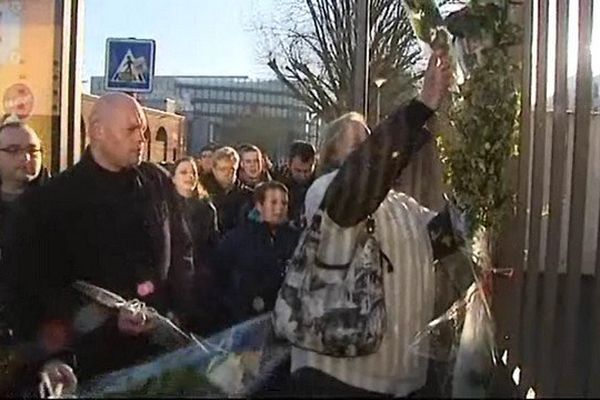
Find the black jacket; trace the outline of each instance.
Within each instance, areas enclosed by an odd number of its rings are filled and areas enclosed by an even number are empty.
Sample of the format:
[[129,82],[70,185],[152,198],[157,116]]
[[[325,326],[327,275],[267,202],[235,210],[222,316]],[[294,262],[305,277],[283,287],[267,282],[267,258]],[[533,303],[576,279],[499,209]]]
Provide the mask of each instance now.
[[[7,202],[0,200],[0,242],[7,233],[3,231],[5,231],[6,225],[6,220],[8,215],[13,207],[13,206],[17,204],[17,200],[11,202]],[[36,188],[45,184],[50,180],[51,176],[48,170],[44,166],[37,177],[27,185],[24,194]]]
[[223,235],[245,221],[247,214],[253,207],[252,196],[253,198],[253,191],[238,180],[230,191],[225,191],[216,181],[214,177],[211,177],[206,188],[210,196],[212,202],[217,210],[218,226],[219,232]]
[[185,219],[191,234],[192,240],[194,247],[194,257],[197,267],[203,263],[203,259],[211,249],[214,249],[218,242],[218,226],[217,211],[213,203],[208,199],[188,198],[184,198],[178,195],[179,200],[182,202]]
[[78,375],[84,377],[127,365],[144,353],[145,339],[124,337],[116,330],[116,315],[103,326],[90,334],[79,337],[72,332],[73,314],[79,309],[81,296],[69,287],[74,280],[81,279],[106,288],[126,298],[139,297],[136,285],[149,279],[155,284],[156,292],[142,300],[162,312],[172,309],[184,322],[193,305],[192,298],[193,265],[192,244],[170,177],[162,168],[146,163],[127,171],[115,173],[103,169],[93,159],[88,149],[80,162],[55,178],[48,184],[23,196],[8,221],[11,236],[7,240],[2,259],[3,280],[10,288],[9,313],[18,338],[25,341],[34,339],[48,323],[61,323],[67,333],[67,339],[60,348],[76,355]]
[[216,262],[216,251],[219,240],[218,222],[216,209],[209,199],[185,198],[178,196],[183,205],[184,213],[191,233],[194,246],[195,275],[194,280],[194,301],[196,305],[192,311],[190,330],[202,336],[207,336],[217,332],[221,325],[219,321],[219,304],[221,300],[221,293],[215,289],[215,282],[211,271]]
[[[33,362],[24,368],[12,369],[13,373],[3,374],[0,378],[0,397],[9,397],[21,395],[23,389],[31,389],[37,382],[38,371],[40,364]],[[12,294],[6,282],[0,280],[0,348],[7,349],[15,345],[17,340],[12,323],[12,319],[8,309]],[[11,236],[7,221],[10,214],[18,203],[22,195],[10,202],[0,201],[0,249],[4,249],[4,240]],[[27,193],[36,188],[47,183],[50,179],[50,172],[43,167],[38,177],[28,184],[24,193]],[[9,354],[1,351],[0,357],[4,357]]]
[[[281,225],[273,235],[264,223],[249,222],[228,233],[219,246],[219,262],[218,270],[220,274],[220,282],[224,289],[223,297],[229,304],[229,312],[230,324],[256,316],[273,309],[277,294],[282,282],[285,271],[285,263],[292,255],[299,237],[299,232],[288,225]],[[263,308],[254,302],[263,303]]]
[[301,220],[304,212],[304,205],[306,194],[308,190],[314,181],[314,176],[309,179],[306,183],[300,184],[292,178],[291,173],[287,167],[279,169],[279,172],[275,175],[277,180],[284,184],[288,188],[289,194],[289,211],[288,213],[289,219],[296,227],[303,227],[306,222]]

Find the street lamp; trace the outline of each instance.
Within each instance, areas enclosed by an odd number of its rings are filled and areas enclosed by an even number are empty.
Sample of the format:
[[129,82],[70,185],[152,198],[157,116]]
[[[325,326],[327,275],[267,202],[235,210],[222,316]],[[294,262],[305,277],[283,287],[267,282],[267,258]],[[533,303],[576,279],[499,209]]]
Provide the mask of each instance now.
[[376,78],[374,82],[377,88],[376,99],[376,107],[377,123],[379,123],[380,119],[380,89],[383,84],[388,80],[384,78]]

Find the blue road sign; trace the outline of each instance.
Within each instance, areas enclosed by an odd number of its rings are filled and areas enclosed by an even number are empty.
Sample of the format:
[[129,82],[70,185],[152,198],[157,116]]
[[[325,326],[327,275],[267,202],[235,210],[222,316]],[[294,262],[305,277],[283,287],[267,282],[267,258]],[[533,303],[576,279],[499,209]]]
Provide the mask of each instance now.
[[106,91],[114,91],[147,93],[152,91],[155,61],[155,41],[146,39],[124,39],[108,38],[106,44],[105,87]]

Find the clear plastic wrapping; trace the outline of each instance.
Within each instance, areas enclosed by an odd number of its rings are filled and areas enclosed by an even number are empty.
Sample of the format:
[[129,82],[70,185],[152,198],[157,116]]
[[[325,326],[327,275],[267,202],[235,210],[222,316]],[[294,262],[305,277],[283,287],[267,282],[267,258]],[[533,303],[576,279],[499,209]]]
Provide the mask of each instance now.
[[[480,397],[485,395],[491,370],[496,363],[495,328],[490,308],[491,294],[491,277],[498,271],[485,267],[486,263],[482,263],[480,258],[464,249],[459,256],[437,265],[437,269],[452,269],[452,276],[446,274],[443,278],[452,280],[455,300],[447,309],[437,316],[423,329],[415,337],[410,350],[430,360],[436,365],[444,365],[443,371],[437,375],[437,383],[449,398]],[[440,284],[436,296],[447,295],[446,287]],[[466,249],[471,247],[467,244]]]
[[237,325],[204,340],[199,339],[197,344],[161,356],[150,362],[101,376],[80,385],[78,395],[82,397],[152,397],[163,396],[176,397],[180,396],[199,397],[248,396],[260,389],[290,356],[290,345],[274,339],[270,314],[264,315]]

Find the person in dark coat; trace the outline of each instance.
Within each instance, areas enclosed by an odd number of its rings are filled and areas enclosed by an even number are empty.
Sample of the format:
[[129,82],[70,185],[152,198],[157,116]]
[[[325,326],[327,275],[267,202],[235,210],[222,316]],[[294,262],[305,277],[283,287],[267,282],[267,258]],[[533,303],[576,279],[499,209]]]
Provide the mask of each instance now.
[[207,187],[209,181],[212,176],[213,160],[213,154],[220,147],[215,143],[212,142],[205,145],[200,151],[196,158],[196,165],[198,170],[199,180],[203,187]]
[[134,364],[154,351],[148,336],[156,325],[141,315],[122,310],[102,324],[87,332],[74,322],[80,315],[82,297],[70,287],[74,281],[81,280],[106,288],[127,299],[138,298],[164,315],[171,311],[184,326],[194,304],[192,295],[194,270],[192,241],[172,182],[166,171],[154,164],[142,162],[147,122],[143,109],[135,99],[122,93],[102,96],[94,105],[88,126],[90,144],[77,164],[62,173],[46,185],[23,195],[7,222],[11,233],[5,244],[1,267],[2,279],[10,288],[9,314],[14,322],[15,335],[21,340],[37,343],[42,353],[68,361],[82,379]]
[[223,297],[230,302],[229,316],[231,324],[251,318],[273,309],[278,291],[281,285],[285,270],[285,263],[292,255],[300,233],[287,223],[288,201],[288,189],[278,181],[271,181],[258,185],[254,192],[255,205],[260,215],[260,222],[251,221],[236,228],[225,237],[219,247],[220,272],[224,291]]
[[185,157],[176,161],[172,169],[173,181],[178,195],[184,206],[184,212],[194,245],[195,251],[195,259],[198,263],[204,254],[218,243],[218,231],[217,212],[215,207],[210,200],[206,191],[199,181],[199,177],[197,168],[193,158],[189,157]]
[[310,143],[303,141],[294,141],[290,147],[288,163],[285,167],[278,170],[275,178],[286,185],[290,193],[289,219],[295,226],[302,227],[307,223],[302,218],[304,208],[304,202],[308,189],[314,181],[315,177],[316,155],[315,147]]
[[213,173],[209,180],[206,188],[213,203],[217,209],[218,227],[222,236],[246,220],[246,216],[252,207],[252,190],[247,187],[236,178],[240,160],[238,153],[232,147],[222,147],[213,154]]
[[[11,232],[7,230],[6,221],[10,212],[16,205],[23,194],[46,183],[50,177],[48,170],[43,166],[43,154],[41,141],[37,133],[23,121],[3,119],[0,128],[0,247],[4,246],[2,239],[10,236]],[[38,370],[39,364],[30,366],[20,369],[9,368],[10,372],[4,371],[0,379],[0,396],[5,397],[10,397],[22,395],[36,386],[39,382],[39,373],[43,372],[48,374],[52,385],[63,384],[67,392],[76,385],[76,378],[71,368],[63,362],[50,360]],[[4,283],[0,281],[0,345],[5,349],[17,344],[14,335],[14,328],[10,323],[9,315],[5,315],[8,298],[10,299],[9,289]],[[4,352],[3,357],[9,355]]]
[[43,165],[41,141],[36,131],[23,122],[17,121],[3,123],[0,127],[0,227],[4,227],[7,214],[16,203],[18,199],[23,193],[47,182],[50,176],[49,172]]
[[189,227],[194,245],[195,275],[195,296],[198,306],[193,313],[190,329],[201,336],[207,336],[216,332],[221,325],[220,320],[221,315],[218,308],[220,300],[220,294],[214,290],[213,279],[210,269],[215,262],[215,250],[218,244],[219,236],[218,232],[217,213],[215,207],[210,200],[206,191],[199,181],[198,172],[194,158],[186,157],[175,161],[172,178],[179,198],[183,204],[184,214]]

